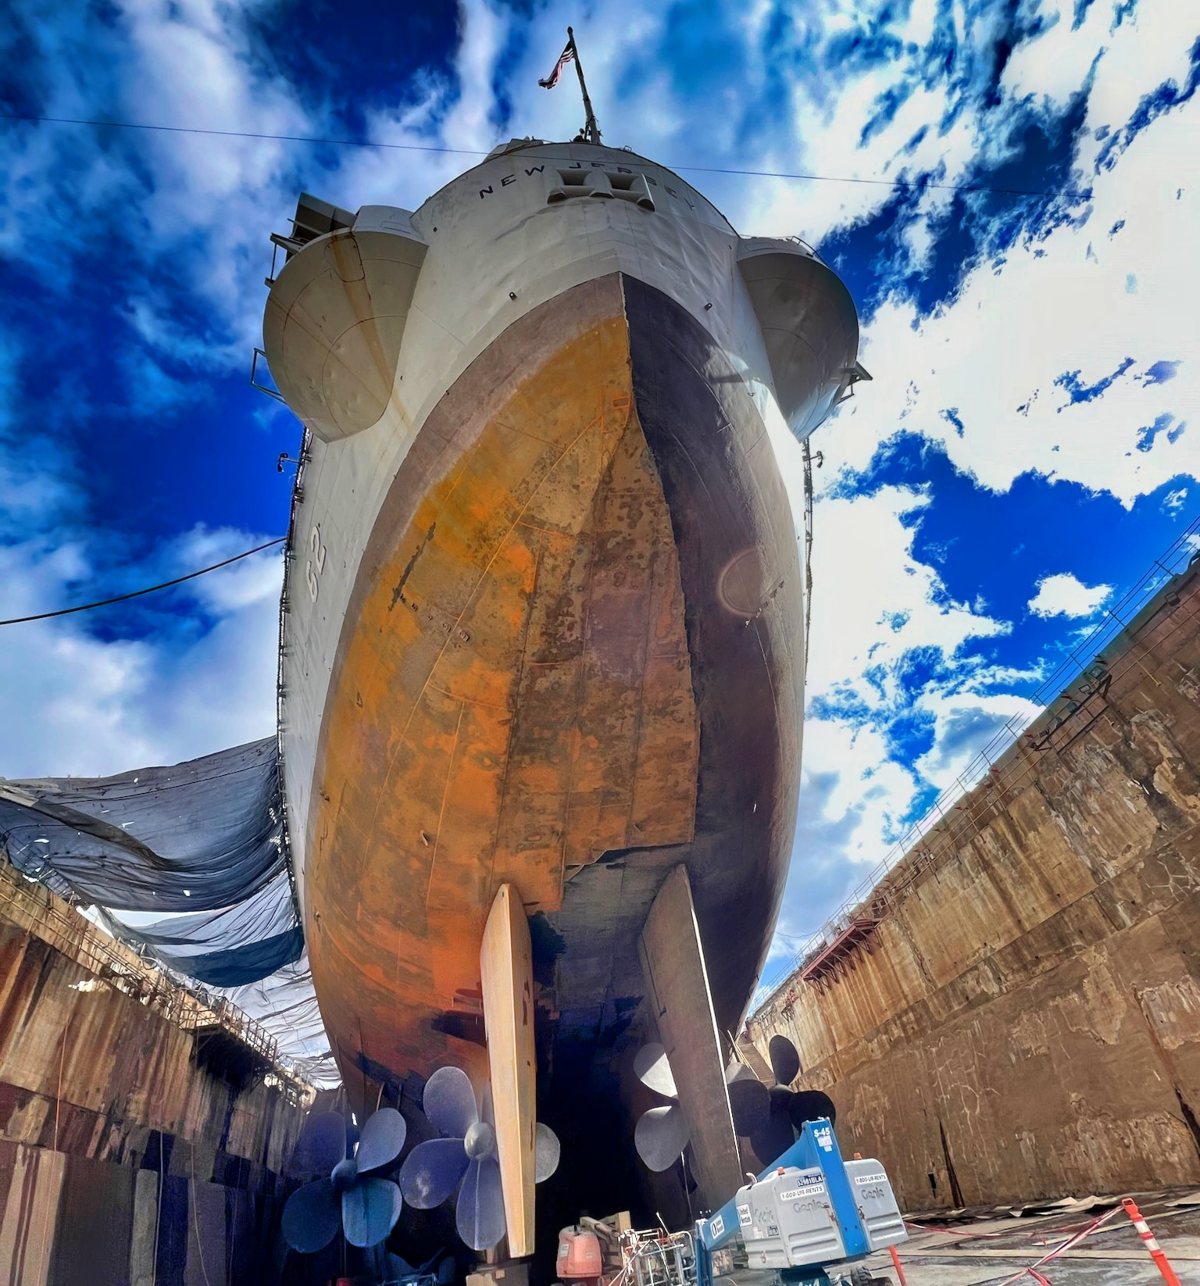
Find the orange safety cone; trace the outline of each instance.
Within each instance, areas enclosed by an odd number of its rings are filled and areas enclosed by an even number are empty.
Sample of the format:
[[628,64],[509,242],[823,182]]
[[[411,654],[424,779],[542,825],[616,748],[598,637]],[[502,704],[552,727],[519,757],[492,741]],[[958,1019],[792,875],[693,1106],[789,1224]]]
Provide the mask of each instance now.
[[898,1254],[894,1246],[889,1246],[889,1252],[898,1278],[899,1286],[907,1286],[907,1280]]
[[1151,1256],[1168,1286],[1180,1286],[1179,1280],[1133,1199],[1126,1197],[1121,1203],[1133,1223],[1148,1252]]

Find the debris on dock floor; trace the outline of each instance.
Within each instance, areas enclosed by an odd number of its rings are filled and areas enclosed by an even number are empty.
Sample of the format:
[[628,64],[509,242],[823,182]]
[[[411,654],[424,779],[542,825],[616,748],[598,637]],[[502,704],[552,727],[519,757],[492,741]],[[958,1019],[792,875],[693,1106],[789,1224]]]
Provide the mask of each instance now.
[[[1087,1197],[1024,1207],[986,1207],[907,1217],[911,1239],[899,1250],[907,1286],[997,1286],[1010,1281],[1025,1283],[1036,1280],[1025,1271],[1116,1207],[1117,1213],[1079,1242],[1036,1270],[1054,1286],[1159,1286],[1164,1279],[1120,1206],[1120,1197]],[[1175,1189],[1157,1193],[1135,1194],[1139,1208],[1155,1234],[1181,1284],[1200,1284],[1200,1189]],[[887,1252],[866,1261],[876,1279],[899,1281]]]

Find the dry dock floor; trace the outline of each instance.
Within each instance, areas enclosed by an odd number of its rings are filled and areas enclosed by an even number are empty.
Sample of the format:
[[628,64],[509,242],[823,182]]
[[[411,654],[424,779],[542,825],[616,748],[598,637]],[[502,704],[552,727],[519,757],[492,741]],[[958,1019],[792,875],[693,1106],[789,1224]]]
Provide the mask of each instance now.
[[[992,1209],[918,1218],[910,1227],[910,1239],[899,1251],[908,1286],[1000,1286],[1120,1202],[1118,1198],[1089,1198],[1052,1207],[1026,1207],[1023,1213]],[[1037,1270],[1054,1286],[1162,1286],[1163,1279],[1123,1211],[1118,1213],[1075,1247]],[[1134,1196],[1183,1286],[1200,1286],[1200,1190],[1178,1190]],[[866,1263],[878,1278],[899,1282],[888,1254],[872,1256]],[[1032,1286],[1035,1279],[1025,1274],[1013,1286]]]

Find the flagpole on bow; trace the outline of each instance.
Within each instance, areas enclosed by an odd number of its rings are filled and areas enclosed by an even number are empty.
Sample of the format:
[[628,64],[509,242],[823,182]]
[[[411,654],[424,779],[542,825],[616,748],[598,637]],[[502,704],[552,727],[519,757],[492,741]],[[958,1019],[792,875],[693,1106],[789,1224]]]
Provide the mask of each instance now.
[[600,145],[601,135],[588,92],[585,79],[584,72],[575,41],[572,27],[568,26],[568,45],[573,53],[585,110],[585,123],[582,133],[583,141]]

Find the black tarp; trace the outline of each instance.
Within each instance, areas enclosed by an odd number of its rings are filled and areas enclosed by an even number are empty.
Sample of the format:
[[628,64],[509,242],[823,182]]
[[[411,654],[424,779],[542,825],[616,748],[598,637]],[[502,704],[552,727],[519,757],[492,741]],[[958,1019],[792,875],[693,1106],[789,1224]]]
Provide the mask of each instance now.
[[292,930],[233,949],[218,949],[193,955],[186,955],[160,950],[155,953],[163,963],[201,982],[224,988],[235,988],[266,977],[282,965],[295,961],[303,951],[304,941],[302,932],[298,926]]
[[161,962],[180,973],[213,986],[234,987],[258,980],[298,958],[303,948],[303,935],[297,919],[289,875],[285,870],[241,903],[217,911],[174,915],[150,922],[130,922],[128,918],[106,910],[100,912],[101,921],[116,936],[145,949]]
[[[303,940],[289,879],[279,757],[274,737],[173,766],[141,769],[102,779],[69,778],[0,782],[0,844],[12,865],[61,895],[95,905],[109,931],[176,971],[215,986],[236,987],[261,979],[300,958]],[[151,922],[120,912],[164,915]]]

